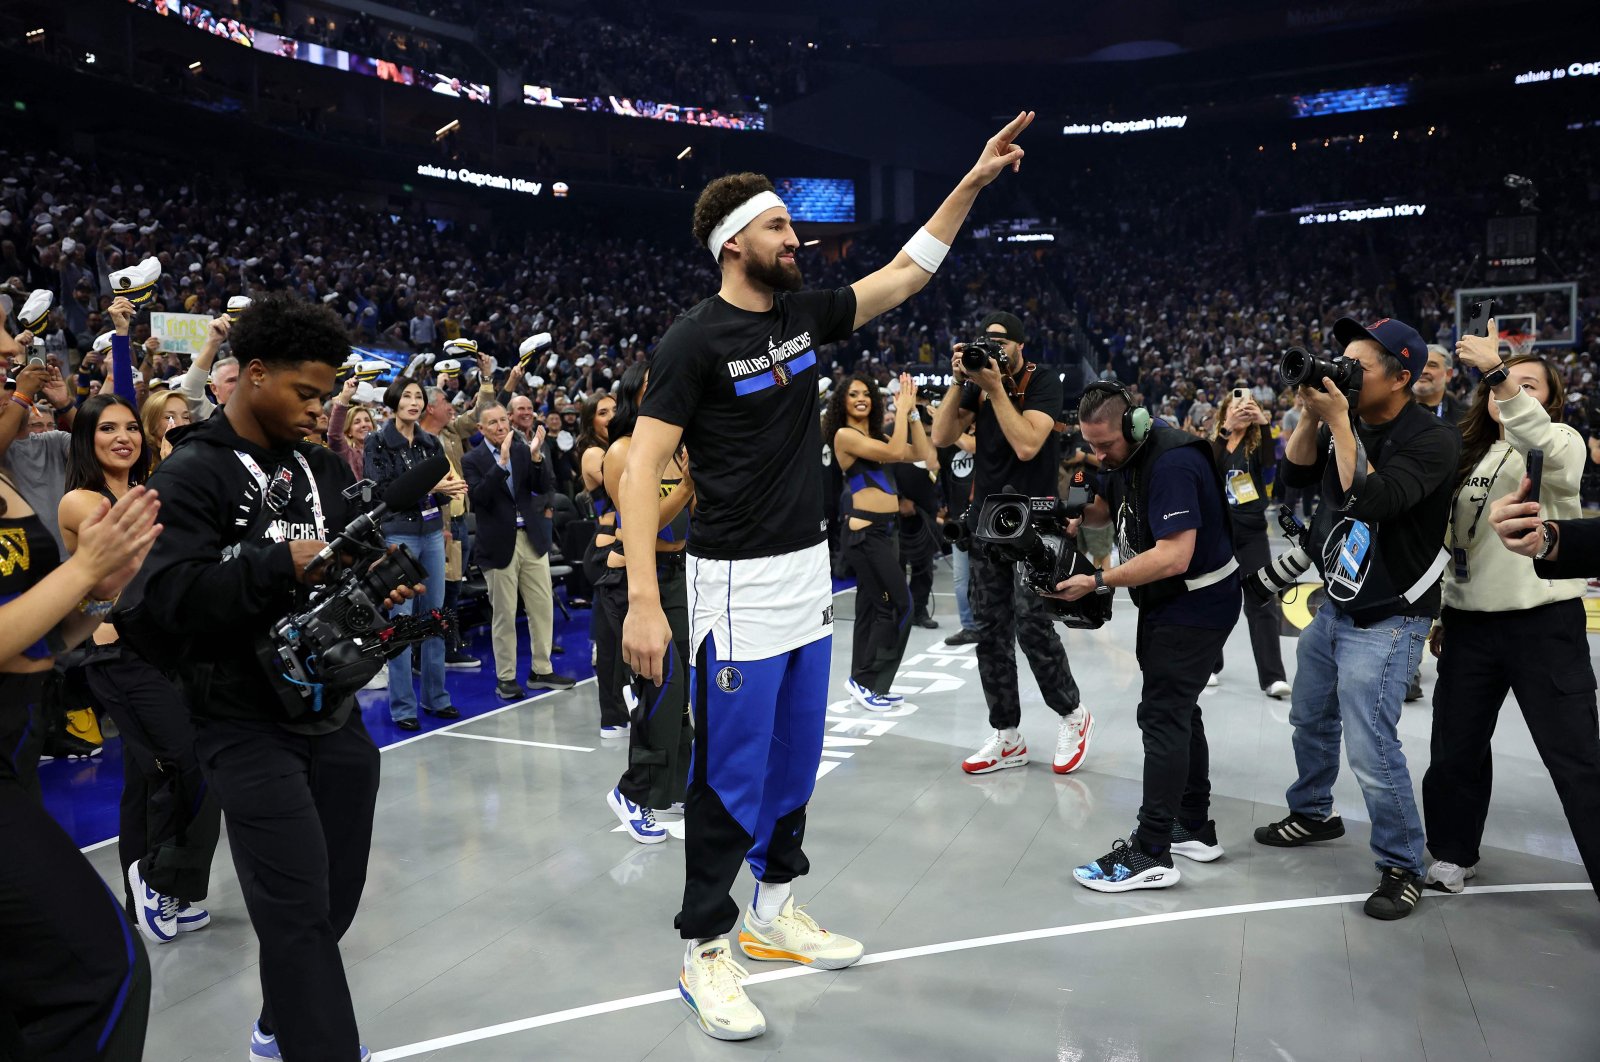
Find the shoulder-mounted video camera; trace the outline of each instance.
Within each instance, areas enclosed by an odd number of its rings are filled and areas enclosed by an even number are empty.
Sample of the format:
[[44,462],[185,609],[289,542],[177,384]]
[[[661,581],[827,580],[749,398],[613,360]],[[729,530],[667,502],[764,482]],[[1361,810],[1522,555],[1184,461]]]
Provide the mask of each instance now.
[[[428,638],[446,636],[452,621],[439,611],[387,618],[381,604],[395,588],[423,583],[429,576],[419,559],[402,545],[389,550],[379,529],[388,511],[413,507],[449,470],[447,459],[438,456],[420,464],[394,481],[377,507],[353,520],[310,565],[332,564],[327,582],[316,588],[305,608],[279,621],[257,642],[256,651],[290,719],[331,708],[366,685],[391,659]],[[351,497],[371,491],[365,480],[346,493]]]
[[[1095,565],[1079,551],[1075,538],[1066,534],[1065,521],[1080,518],[1090,499],[1085,486],[1073,485],[1065,499],[1050,497],[1035,498],[1013,493],[995,494],[986,499],[978,514],[971,539],[1021,567],[1025,584],[1036,592],[1054,592],[1061,582],[1079,574],[1093,574]],[[1043,598],[1052,613],[1069,628],[1098,629],[1112,617],[1112,596],[1092,593],[1072,603],[1056,598]]]

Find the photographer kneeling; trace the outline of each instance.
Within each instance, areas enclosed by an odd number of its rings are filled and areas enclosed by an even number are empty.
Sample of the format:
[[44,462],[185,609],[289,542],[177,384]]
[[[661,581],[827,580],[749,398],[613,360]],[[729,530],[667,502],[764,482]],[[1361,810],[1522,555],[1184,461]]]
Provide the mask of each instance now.
[[[1372,824],[1370,841],[1381,881],[1363,908],[1371,918],[1402,919],[1415,908],[1422,871],[1423,832],[1396,726],[1409,678],[1417,668],[1431,620],[1437,614],[1447,553],[1442,549],[1461,445],[1457,430],[1413,401],[1412,383],[1426,365],[1427,348],[1413,327],[1388,318],[1365,328],[1351,318],[1340,318],[1332,330],[1344,357],[1331,363],[1294,349],[1285,356],[1283,375],[1305,398],[1306,411],[1286,445],[1283,476],[1289,488],[1321,484],[1321,504],[1311,530],[1311,547],[1294,574],[1313,558],[1326,584],[1327,600],[1299,638],[1290,717],[1298,776],[1286,795],[1290,815],[1254,832],[1257,843],[1289,848],[1342,836],[1345,828],[1332,803],[1342,737]],[[1264,573],[1247,576],[1247,588]]]
[[1082,434],[1101,464],[1100,496],[1084,510],[1083,526],[1098,527],[1113,523],[1121,564],[1090,575],[1076,575],[1059,584],[1057,596],[1070,601],[1125,586],[1139,611],[1135,651],[1143,681],[1137,717],[1145,752],[1143,799],[1136,830],[1127,843],[1119,839],[1107,855],[1073,870],[1077,882],[1102,893],[1172,886],[1182,878],[1172,859],[1174,853],[1208,863],[1224,854],[1209,816],[1209,752],[1198,700],[1218,656],[1240,614],[1240,589],[1224,491],[1209,443],[1152,419],[1120,384],[1110,380],[1087,387],[1079,408]]
[[[988,496],[1008,491],[1039,498],[1056,495],[1059,454],[1057,423],[1062,415],[1063,389],[1057,372],[1024,361],[1022,321],[1011,313],[989,313],[980,326],[984,338],[958,348],[952,360],[952,386],[933,417],[933,446],[951,446],[975,423],[973,493],[967,519],[969,529]],[[1036,593],[1021,585],[1016,564],[975,543],[969,550],[969,601],[976,625],[978,670],[994,733],[979,750],[962,762],[965,773],[982,774],[1028,763],[1028,748],[1018,730],[1021,712],[1014,644],[1026,655],[1045,702],[1060,718],[1052,767],[1057,774],[1071,773],[1083,764],[1092,730],[1091,714],[1083,707],[1064,647],[1047,608]]]
[[[349,466],[334,452],[305,442],[350,348],[344,328],[331,310],[274,294],[243,310],[229,337],[242,367],[238,388],[217,416],[173,432],[174,450],[149,483],[161,496],[165,527],[146,563],[117,624],[123,639],[178,675],[194,717],[196,750],[206,784],[222,807],[241,892],[259,942],[263,1008],[251,1040],[251,1058],[352,1062],[369,1057],[361,1045],[338,942],[354,918],[366,877],[379,773],[379,754],[357,711],[353,689],[319,685],[309,709],[293,716],[285,701],[313,690],[287,677],[280,656],[269,670],[261,660],[280,644],[267,638],[279,621],[302,610],[324,569],[316,563],[325,543],[358,516],[345,492],[354,482]],[[415,586],[385,589],[384,608],[414,595]],[[296,624],[308,636],[323,624]],[[336,603],[361,608],[356,596]]]

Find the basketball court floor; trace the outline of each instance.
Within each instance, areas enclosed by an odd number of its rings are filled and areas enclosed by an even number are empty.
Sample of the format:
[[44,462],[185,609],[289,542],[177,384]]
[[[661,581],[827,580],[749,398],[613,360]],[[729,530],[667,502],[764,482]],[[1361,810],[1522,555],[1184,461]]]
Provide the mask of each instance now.
[[[1496,735],[1496,785],[1478,878],[1462,897],[1428,893],[1411,918],[1391,924],[1364,917],[1360,903],[1376,884],[1361,796],[1346,771],[1336,794],[1349,831],[1341,841],[1294,851],[1255,846],[1251,829],[1283,815],[1283,791],[1293,776],[1287,706],[1258,692],[1244,626],[1234,631],[1221,684],[1203,697],[1212,754],[1215,819],[1226,856],[1211,865],[1178,860],[1183,882],[1168,890],[1102,896],[1073,884],[1070,871],[1131,832],[1141,794],[1132,604],[1119,595],[1114,621],[1098,632],[1061,632],[1097,727],[1085,767],[1063,778],[1049,770],[1055,722],[1022,664],[1023,728],[1037,759],[1028,766],[974,779],[958,765],[989,733],[972,648],[940,644],[955,627],[948,571],[939,570],[938,631],[916,629],[896,687],[911,703],[895,713],[867,714],[844,697],[853,591],[839,594],[829,738],[806,838],[813,869],[795,894],[825,926],[863,939],[868,954],[859,967],[831,974],[751,961],[749,992],[768,1017],[766,1036],[734,1045],[708,1039],[688,1017],[674,987],[683,947],[671,926],[682,888],[682,841],[641,847],[623,834],[603,799],[623,767],[624,747],[600,740],[593,682],[505,707],[495,700],[486,634],[474,646],[487,665],[448,680],[467,719],[410,736],[389,726],[382,693],[360,695],[384,764],[366,898],[343,947],[364,1040],[380,1061],[998,1059],[1326,1062],[1433,1060],[1570,1060],[1600,1058],[1600,906],[1584,875],[1552,787],[1513,704]],[[224,840],[213,868],[210,927],[151,950],[154,983],[147,1058],[161,1062],[244,1058],[259,998],[255,947]],[[115,834],[119,766],[115,740],[99,760],[43,764],[50,804],[118,893]],[[1427,765],[1428,701],[1406,707],[1401,728],[1415,784]],[[560,627],[557,669],[587,676],[586,611]],[[1292,674],[1293,638],[1282,643]]]

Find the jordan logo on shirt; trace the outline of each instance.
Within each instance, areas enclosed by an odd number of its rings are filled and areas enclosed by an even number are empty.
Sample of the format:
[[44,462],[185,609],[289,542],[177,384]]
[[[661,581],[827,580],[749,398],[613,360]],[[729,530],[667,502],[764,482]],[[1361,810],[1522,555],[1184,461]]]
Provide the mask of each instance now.
[[787,386],[797,374],[815,365],[816,359],[810,331],[806,331],[780,344],[769,337],[767,354],[750,358],[738,358],[727,361],[727,368],[734,381],[735,394],[744,396],[775,386]]

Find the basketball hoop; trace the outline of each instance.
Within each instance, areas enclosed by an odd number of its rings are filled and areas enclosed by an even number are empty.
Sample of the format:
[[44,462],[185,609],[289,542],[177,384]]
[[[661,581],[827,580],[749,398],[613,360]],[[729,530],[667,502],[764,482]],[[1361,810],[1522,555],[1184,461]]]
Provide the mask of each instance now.
[[1531,333],[1508,333],[1502,332],[1499,337],[1501,342],[1508,346],[1512,357],[1517,357],[1531,354],[1537,337]]

